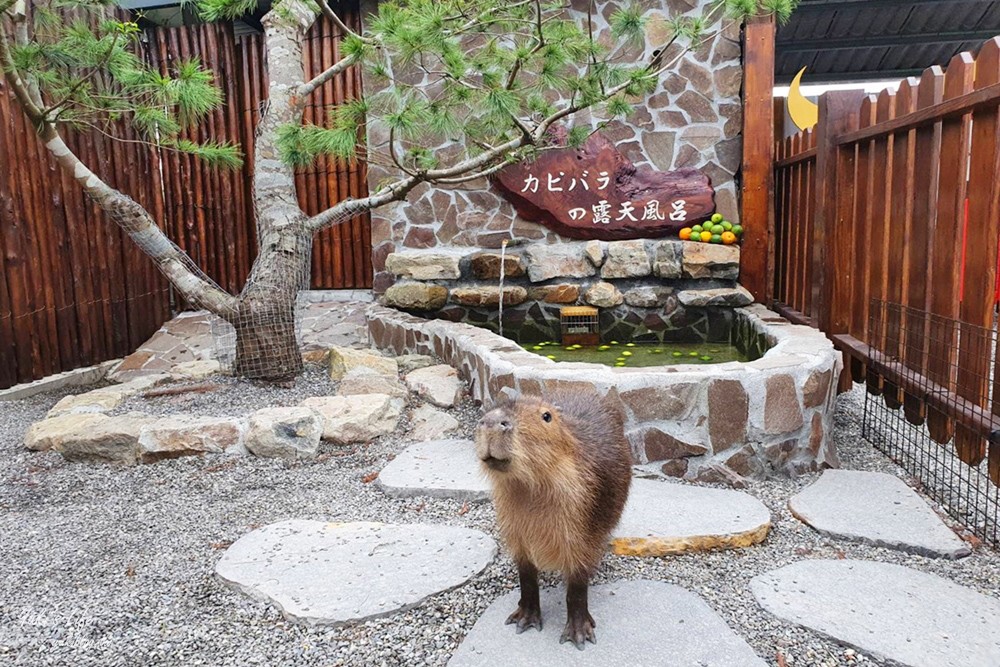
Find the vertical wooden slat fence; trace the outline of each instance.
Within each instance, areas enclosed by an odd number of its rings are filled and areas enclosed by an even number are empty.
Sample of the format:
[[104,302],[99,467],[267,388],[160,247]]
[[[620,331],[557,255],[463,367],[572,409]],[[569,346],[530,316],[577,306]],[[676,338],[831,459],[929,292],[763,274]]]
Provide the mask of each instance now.
[[811,295],[811,278],[815,261],[813,244],[807,242],[811,235],[814,204],[810,196],[815,190],[815,174],[816,150],[815,135],[811,130],[782,140],[776,147],[775,180],[776,213],[774,245],[775,267],[774,299],[799,311],[811,324],[815,315],[806,299],[807,290]]
[[[359,216],[319,234],[314,244],[312,271],[313,285],[317,287],[334,287],[355,288],[370,287],[372,278],[370,228],[370,220],[368,214]],[[311,216],[348,197],[361,197],[367,194],[367,172],[364,162],[352,162],[324,157],[297,175],[297,185],[300,206]],[[357,68],[352,68],[325,83],[313,96],[305,112],[306,122],[325,126],[329,110],[344,100],[357,99],[361,93],[361,71]],[[332,22],[322,16],[306,36],[304,55],[307,75],[315,76],[334,64],[340,58],[339,43],[341,30]],[[343,2],[331,5],[350,28],[360,30],[360,13],[356,5]]]
[[[9,167],[0,171],[0,388],[129,354],[171,315],[171,292],[156,268],[49,158],[4,84],[0,80],[0,163]],[[143,204],[172,239],[214,280],[233,293],[239,293],[256,253],[256,232],[252,190],[253,140],[268,86],[262,38],[258,35],[235,36],[229,23],[147,30],[141,51],[155,67],[169,68],[179,59],[198,57],[215,72],[226,103],[200,125],[187,131],[189,139],[239,142],[246,156],[242,171],[215,170],[186,156],[112,139],[96,131],[65,134],[69,146],[102,177]],[[322,289],[370,287],[372,278],[369,221],[365,214],[318,235],[314,247],[312,287]],[[296,177],[300,200],[308,213],[316,213],[349,196],[366,196],[367,176],[363,164],[325,159]],[[330,107],[361,94],[361,73],[354,67],[325,84],[306,112],[306,121],[322,124]],[[339,34],[325,16],[309,31],[304,58],[308,74],[317,74],[335,61]],[[360,27],[358,3],[345,2],[333,7],[348,25]],[[115,127],[114,135],[126,139],[138,138],[126,124]]]
[[[955,453],[966,465],[975,466],[988,459],[987,471],[994,484],[1000,485],[1000,357],[996,344],[995,293],[1000,222],[1000,37],[987,42],[976,56],[960,53],[944,69],[931,67],[920,78],[902,81],[897,90],[869,98],[846,92],[828,92],[820,100],[820,124],[813,130],[777,143],[775,165],[775,308],[796,322],[820,326],[851,359],[849,374],[914,424],[926,424],[930,437],[943,444],[953,443]],[[819,240],[811,247],[802,237]]]
[[[0,82],[0,162],[9,167],[0,171],[0,247],[3,279],[0,283],[0,385],[4,387],[128,353],[155,331],[169,313],[166,283],[126,236],[83,196],[76,182],[62,173],[41,147],[34,132],[4,85]],[[104,175],[110,184],[124,191],[161,217],[163,201],[159,191],[155,154],[139,143],[112,142],[97,134],[67,136],[69,146]],[[124,139],[135,139],[128,127],[117,128]]]

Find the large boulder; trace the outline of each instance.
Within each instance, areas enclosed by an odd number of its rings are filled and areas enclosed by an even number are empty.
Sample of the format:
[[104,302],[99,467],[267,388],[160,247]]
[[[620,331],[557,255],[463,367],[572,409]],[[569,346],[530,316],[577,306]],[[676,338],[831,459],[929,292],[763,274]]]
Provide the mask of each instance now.
[[133,464],[139,460],[141,450],[138,441],[142,428],[153,421],[152,417],[139,414],[128,414],[120,416],[107,417],[82,429],[67,434],[60,440],[52,443],[52,449],[60,453],[68,460],[73,461]]
[[66,396],[59,401],[47,413],[47,417],[54,417],[65,414],[74,413],[97,413],[110,411],[119,406],[124,400],[165,382],[170,380],[170,376],[164,373],[158,373],[138,377],[127,382],[101,387],[84,393]]
[[737,284],[734,288],[694,289],[680,291],[677,296],[681,304],[687,307],[707,307],[711,306],[734,307],[746,306],[753,303],[753,295],[741,285]]
[[380,374],[371,368],[361,367],[354,367],[343,378],[338,389],[338,394],[344,396],[371,394],[385,394],[395,398],[405,399],[409,394],[407,389],[396,376]]
[[366,443],[376,438],[393,432],[401,416],[403,401],[385,394],[369,394],[363,395],[315,397],[304,400],[301,405],[314,411],[322,418],[322,438],[337,444],[348,444],[358,442]]
[[410,417],[411,429],[407,439],[417,441],[426,441],[437,440],[455,431],[460,425],[457,419],[447,413],[429,405],[423,405],[413,410]]
[[405,379],[408,387],[422,398],[439,407],[453,407],[461,398],[463,383],[459,378],[456,370],[448,365],[441,364],[416,370],[408,374]]
[[[462,305],[478,307],[498,308],[500,300],[500,290],[498,286],[490,285],[480,285],[482,286],[459,287],[453,289],[450,296],[454,302]],[[506,286],[503,290],[503,302],[505,306],[512,306],[522,304],[527,298],[527,290],[520,286]]]
[[292,460],[296,459],[311,458],[316,455],[323,429],[322,421],[319,415],[307,407],[298,406],[261,409],[251,415],[245,439],[246,448],[257,456]]
[[622,294],[614,284],[602,281],[594,284],[588,288],[584,295],[584,301],[591,306],[602,308],[608,308],[617,306],[621,304],[624,298]]
[[143,462],[152,462],[163,459],[208,453],[242,453],[242,425],[238,420],[229,418],[201,417],[186,415],[176,415],[158,419],[141,428],[139,435],[140,456]]
[[44,419],[31,425],[24,436],[24,443],[27,448],[34,451],[46,451],[54,448],[68,438],[75,437],[78,433],[87,431],[108,418],[105,414],[94,413],[68,413]]
[[335,380],[341,380],[351,371],[356,368],[367,368],[379,374],[394,377],[398,376],[398,365],[395,359],[390,357],[385,357],[371,350],[363,350],[341,347],[331,347],[329,354],[330,379]]
[[664,278],[680,278],[682,275],[682,259],[684,255],[684,242],[676,240],[664,240],[656,243],[654,259],[652,268],[654,275]]
[[456,279],[461,276],[459,264],[463,254],[422,250],[416,251],[393,252],[386,257],[386,270],[398,277],[407,278],[415,280],[441,280]]
[[731,245],[696,243],[683,243],[683,260],[682,269],[683,277],[697,279],[706,278],[727,279],[736,280],[739,272],[740,250],[738,245]]
[[564,304],[575,304],[579,296],[579,286],[574,284],[566,283],[533,287],[528,289],[528,298],[532,300],[543,301],[547,303]]
[[424,311],[441,309],[447,301],[448,295],[448,289],[441,285],[416,282],[402,282],[391,285],[385,292],[382,298],[383,305],[408,310]]
[[420,354],[405,354],[396,357],[399,371],[405,374],[417,369],[439,364],[438,360],[432,356]]
[[222,372],[221,363],[215,359],[197,359],[199,360],[189,361],[174,365],[171,369],[171,374],[187,379],[200,380]]
[[607,279],[614,279],[640,277],[648,276],[651,272],[651,264],[649,256],[646,251],[644,240],[628,240],[626,241],[614,241],[607,244],[608,256],[601,269],[600,276]]
[[574,277],[579,278],[594,275],[596,270],[592,262],[587,257],[581,244],[533,244],[527,248],[528,270],[529,279],[533,282],[539,282],[558,277]]
[[664,286],[638,286],[626,291],[623,296],[626,304],[635,307],[652,308],[666,304],[672,292],[672,288]]
[[[500,253],[478,253],[471,258],[471,268],[474,276],[481,280],[495,280],[500,277],[501,257]],[[519,277],[526,273],[519,254],[506,254],[503,258],[504,277]]]

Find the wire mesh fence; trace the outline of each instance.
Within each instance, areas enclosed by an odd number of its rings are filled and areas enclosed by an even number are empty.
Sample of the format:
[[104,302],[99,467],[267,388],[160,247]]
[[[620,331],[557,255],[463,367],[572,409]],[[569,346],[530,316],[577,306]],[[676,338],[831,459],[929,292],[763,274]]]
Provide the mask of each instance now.
[[869,334],[871,350],[867,371],[867,389],[863,421],[863,436],[917,479],[926,494],[940,503],[947,513],[991,546],[1000,546],[1000,488],[996,474],[1000,467],[1000,417],[992,414],[998,407],[993,386],[997,339],[997,331],[895,304],[873,300],[870,307]]

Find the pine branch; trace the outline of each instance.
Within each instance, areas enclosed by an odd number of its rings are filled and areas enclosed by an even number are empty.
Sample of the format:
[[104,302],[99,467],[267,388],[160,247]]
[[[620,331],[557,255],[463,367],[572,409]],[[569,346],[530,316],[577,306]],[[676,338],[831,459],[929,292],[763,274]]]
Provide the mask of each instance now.
[[345,71],[357,62],[356,56],[349,55],[342,58],[336,63],[309,81],[301,85],[296,93],[299,100],[299,104],[304,107],[305,103],[305,99],[332,78]]

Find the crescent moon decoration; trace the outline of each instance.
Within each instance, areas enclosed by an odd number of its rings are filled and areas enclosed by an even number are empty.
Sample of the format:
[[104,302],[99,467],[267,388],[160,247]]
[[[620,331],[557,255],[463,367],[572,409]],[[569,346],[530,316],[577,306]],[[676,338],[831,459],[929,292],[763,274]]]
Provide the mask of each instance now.
[[800,81],[807,67],[803,67],[796,75],[791,83],[787,100],[787,108],[792,121],[799,130],[805,130],[816,125],[818,121],[818,106],[803,96],[800,89]]

